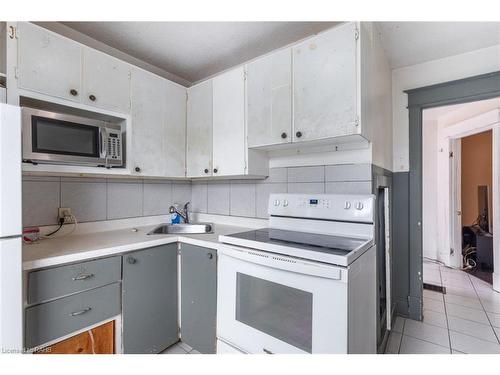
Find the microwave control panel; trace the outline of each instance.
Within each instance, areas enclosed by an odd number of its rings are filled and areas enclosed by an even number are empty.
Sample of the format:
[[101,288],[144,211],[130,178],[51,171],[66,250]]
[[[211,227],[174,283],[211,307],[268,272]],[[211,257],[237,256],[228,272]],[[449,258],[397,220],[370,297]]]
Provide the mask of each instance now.
[[122,157],[122,152],[121,137],[120,133],[108,130],[107,147],[107,158],[111,163],[114,161],[121,161]]

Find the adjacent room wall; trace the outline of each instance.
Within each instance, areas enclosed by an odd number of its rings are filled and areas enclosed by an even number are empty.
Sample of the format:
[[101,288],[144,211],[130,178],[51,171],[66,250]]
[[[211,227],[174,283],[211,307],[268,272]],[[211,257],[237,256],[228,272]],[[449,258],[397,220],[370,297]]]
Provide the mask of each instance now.
[[489,203],[490,220],[492,219],[491,215],[492,189],[492,130],[485,132],[462,138],[461,143],[461,194],[462,216],[462,226],[467,226],[471,225],[476,221],[478,214],[478,185],[485,185],[489,187],[489,195],[488,199]]

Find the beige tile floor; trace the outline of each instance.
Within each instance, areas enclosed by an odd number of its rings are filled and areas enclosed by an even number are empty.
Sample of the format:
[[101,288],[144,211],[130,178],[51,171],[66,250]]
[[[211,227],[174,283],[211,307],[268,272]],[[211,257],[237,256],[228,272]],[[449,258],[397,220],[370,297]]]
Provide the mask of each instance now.
[[500,353],[500,293],[493,291],[491,285],[477,278],[462,271],[448,268],[435,263],[424,262],[423,276],[425,282],[445,286],[447,290],[447,294],[424,290],[423,321],[419,322],[401,317],[396,317],[386,350],[386,354],[471,354],[488,353],[495,354]]

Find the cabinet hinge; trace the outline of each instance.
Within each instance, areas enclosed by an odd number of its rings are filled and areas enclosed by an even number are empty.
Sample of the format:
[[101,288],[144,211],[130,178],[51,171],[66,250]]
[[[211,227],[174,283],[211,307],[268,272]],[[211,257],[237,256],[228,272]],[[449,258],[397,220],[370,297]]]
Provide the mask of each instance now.
[[359,118],[359,116],[356,116],[354,122],[354,126],[358,127],[359,125],[359,121],[360,123]]
[[14,70],[14,75],[16,79],[18,79],[19,73],[18,74],[19,70],[18,67],[15,67]]
[[410,306],[410,295],[407,295],[407,305],[409,309]]
[[453,255],[454,253],[454,249],[452,248],[450,248],[450,255]]
[[355,40],[357,41],[359,38],[359,29],[357,28],[355,28]]
[[189,95],[187,91],[186,92],[186,103],[188,101],[189,97]]
[[450,151],[449,153],[449,157],[452,158],[454,155],[453,151]]
[[244,70],[244,79],[246,82],[247,78],[247,70]]

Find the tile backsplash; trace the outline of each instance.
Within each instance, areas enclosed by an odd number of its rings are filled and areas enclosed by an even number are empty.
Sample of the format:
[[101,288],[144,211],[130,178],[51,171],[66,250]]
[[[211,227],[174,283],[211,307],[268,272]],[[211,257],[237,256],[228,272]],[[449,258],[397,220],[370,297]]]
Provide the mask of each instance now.
[[264,180],[229,180],[184,182],[178,181],[100,178],[41,177],[23,176],[23,226],[28,226],[57,224],[57,207],[70,207],[80,223],[85,222],[167,214],[171,204],[191,201],[191,211],[205,213],[248,217],[267,218],[267,206],[270,193],[372,193],[372,164],[346,164],[337,165],[303,167],[271,168],[269,177]]
[[174,203],[185,203],[191,199],[191,182],[177,182],[158,180],[119,179],[89,178],[46,177],[23,176],[23,226],[36,226],[57,224],[57,207],[70,207],[79,222],[97,221],[167,214],[170,206]]
[[192,181],[191,211],[205,213],[247,217],[268,218],[267,210],[269,195],[273,193],[310,193],[314,194],[329,193],[368,194],[372,192],[372,164],[345,164],[337,165],[303,167],[271,168],[269,177],[264,180],[235,180],[213,181]]

